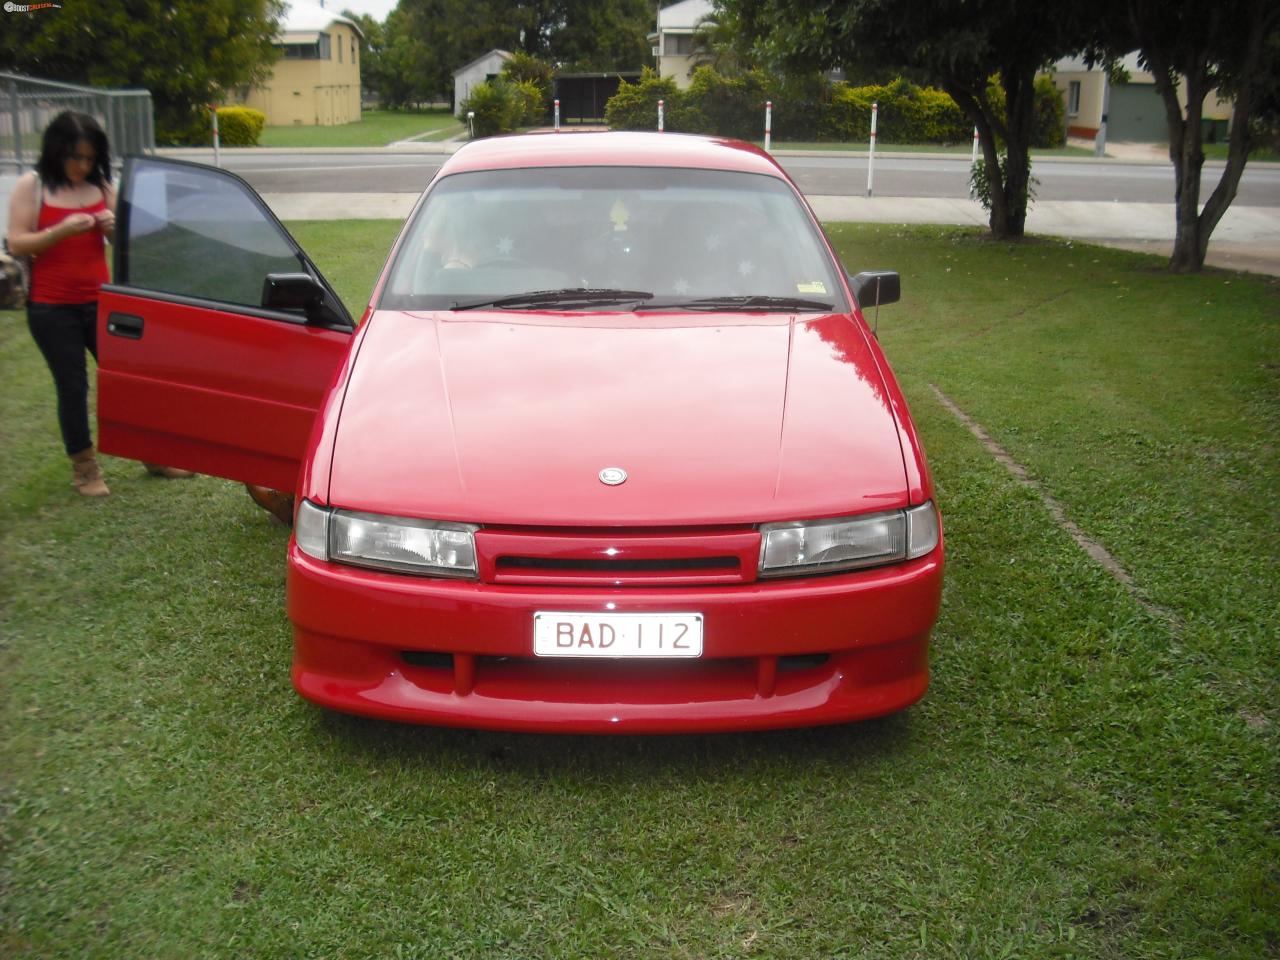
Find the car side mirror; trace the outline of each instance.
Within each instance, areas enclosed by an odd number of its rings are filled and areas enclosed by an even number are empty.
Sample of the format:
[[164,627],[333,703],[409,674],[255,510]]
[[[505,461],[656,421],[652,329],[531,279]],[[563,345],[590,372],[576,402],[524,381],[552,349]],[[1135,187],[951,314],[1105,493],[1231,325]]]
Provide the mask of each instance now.
[[308,273],[275,273],[267,275],[263,283],[261,305],[265,308],[280,310],[302,310],[309,322],[328,325],[343,322],[326,302],[326,290],[318,280]]
[[850,277],[851,287],[860,308],[874,307],[899,302],[901,297],[901,286],[900,275],[895,271],[864,271]]

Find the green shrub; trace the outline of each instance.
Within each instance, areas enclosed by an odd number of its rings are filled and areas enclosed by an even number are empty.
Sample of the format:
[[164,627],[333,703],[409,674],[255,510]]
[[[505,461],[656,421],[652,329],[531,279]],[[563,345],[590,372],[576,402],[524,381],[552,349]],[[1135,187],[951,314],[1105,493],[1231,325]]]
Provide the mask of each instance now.
[[541,105],[537,117],[526,121],[532,123],[541,121],[550,110],[553,86],[554,67],[550,62],[517,50],[503,66],[501,73],[503,79],[516,84],[532,84],[538,95]]
[[[773,138],[781,140],[814,140],[818,138],[824,115],[830,110],[832,84],[818,73],[771,81],[768,99],[774,103],[772,120]],[[763,117],[757,124],[753,139],[760,139],[762,135]]]
[[[877,137],[880,142],[899,144],[950,144],[970,142],[973,124],[944,90],[916,85],[901,78],[886,84],[852,87],[842,82],[832,84],[819,74],[777,79],[757,69],[729,77],[709,67],[696,68],[689,89],[680,92],[671,78],[662,79],[648,69],[637,84],[623,83],[606,107],[606,120],[614,129],[655,130],[658,99],[665,99],[666,129],[717,135],[757,141],[763,137],[765,102],[773,102],[772,130],[774,139],[863,143],[869,139],[872,104],[878,104]],[[1032,147],[1061,146],[1065,132],[1063,99],[1048,77],[1041,77],[1036,84],[1036,113]],[[1004,90],[993,80],[987,94],[995,109],[1003,110]]]
[[659,100],[664,100],[664,129],[671,131],[696,132],[715,132],[707,130],[697,130],[699,117],[685,107],[686,97],[672,78],[661,78],[650,68],[645,68],[639,81],[635,83],[621,82],[618,92],[606,103],[606,122],[614,130],[657,130],[657,105]]
[[265,123],[266,117],[263,112],[245,107],[219,107],[217,111],[219,137],[221,144],[229,146],[258,146],[260,136]]
[[546,122],[548,111],[548,105],[547,101],[538,85],[532,81],[526,81],[510,82],[512,95],[516,98],[519,110],[519,125],[528,126],[538,125]]
[[516,92],[516,85],[499,79],[479,84],[472,88],[471,94],[460,104],[464,119],[468,112],[474,112],[474,132],[476,137],[484,137],[514,131],[523,118],[524,101]]
[[759,139],[763,134],[765,105],[771,96],[766,75],[756,70],[736,76],[725,76],[707,66],[696,68],[693,74],[690,87],[684,92],[685,120],[690,130],[749,140]]
[[1036,79],[1034,91],[1035,111],[1031,140],[1031,146],[1041,148],[1054,148],[1064,146],[1066,141],[1066,125],[1064,96],[1049,76],[1041,76]]
[[878,104],[877,137],[879,141],[898,144],[921,143],[958,143],[969,139],[971,127],[966,117],[947,93],[933,88],[922,88],[900,78],[888,84],[851,87],[841,83],[835,84],[830,107],[824,115],[818,134],[820,139],[859,142],[869,140],[872,104]]

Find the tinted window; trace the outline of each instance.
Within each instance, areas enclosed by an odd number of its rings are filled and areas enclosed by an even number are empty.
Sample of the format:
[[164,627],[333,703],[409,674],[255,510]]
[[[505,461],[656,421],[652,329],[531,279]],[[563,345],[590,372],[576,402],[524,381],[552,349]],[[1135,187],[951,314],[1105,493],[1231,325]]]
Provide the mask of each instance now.
[[797,195],[784,180],[767,176],[719,171],[640,167],[568,167],[475,172],[448,176],[435,185],[412,223],[392,269],[379,306],[398,309],[438,309],[478,298],[570,287],[610,288],[650,292],[663,300],[734,296],[808,298],[841,304],[840,286],[825,246]]
[[126,275],[119,280],[133,287],[247,306],[260,306],[264,278],[270,273],[306,271],[282,229],[262,210],[242,184],[218,172],[192,167],[152,166],[142,162],[134,169],[128,188],[127,251]]

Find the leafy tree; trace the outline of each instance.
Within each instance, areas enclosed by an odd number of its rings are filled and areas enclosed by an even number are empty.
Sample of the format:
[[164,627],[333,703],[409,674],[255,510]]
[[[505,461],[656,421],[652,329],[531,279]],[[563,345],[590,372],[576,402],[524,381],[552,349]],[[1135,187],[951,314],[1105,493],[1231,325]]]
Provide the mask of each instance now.
[[692,54],[695,67],[708,66],[721,75],[732,76],[749,70],[756,65],[751,43],[732,9],[715,9],[697,23],[692,39]]
[[525,26],[524,11],[513,9],[520,4],[500,0],[402,0],[387,20],[390,46],[387,73],[395,79],[395,102],[448,97],[452,89],[454,71],[491,49],[525,49],[517,43]]
[[384,60],[386,49],[386,32],[382,23],[369,14],[357,14],[346,8],[341,14],[354,21],[358,26],[361,34],[360,41],[360,71],[362,95],[377,95],[380,100],[386,66]]
[[451,85],[451,67],[447,71],[438,53],[415,27],[412,12],[407,10],[404,2],[390,13],[384,25],[384,44],[376,75],[380,102],[385,107],[398,107],[446,98]]
[[651,61],[646,36],[652,27],[653,9],[647,0],[401,0],[396,12],[402,15],[404,61],[396,67],[410,72],[418,86],[436,93],[451,90],[453,71],[495,47],[540,58],[562,68],[600,71],[634,69]]
[[[1062,5],[1014,0],[718,0],[718,6],[735,18],[765,64],[796,70],[842,66],[857,73],[897,66],[913,79],[942,87],[980,130],[991,204],[990,225],[994,236],[1013,239],[1024,234],[1030,179],[1029,148],[1034,127],[1035,75],[1043,65],[1087,45],[1092,16],[1087,5]],[[987,96],[988,80],[996,75],[1007,96],[1001,110]],[[1006,144],[1007,156],[1002,163],[997,149],[997,139]]]
[[277,54],[273,42],[284,5],[278,0],[118,0],[106,3],[87,3],[24,14],[4,14],[0,43],[0,63],[35,77],[101,86],[145,88],[151,92],[155,109],[157,141],[163,142],[203,141],[209,134],[204,107],[223,98],[228,90],[264,81]]
[[[1127,0],[1107,9],[1102,46],[1112,56],[1138,48],[1142,65],[1151,72],[1165,107],[1171,161],[1175,167],[1177,226],[1170,268],[1177,272],[1193,272],[1202,269],[1210,236],[1235,196],[1250,151],[1260,132],[1258,121],[1275,121],[1280,115],[1280,4],[1272,0],[1216,0],[1211,5],[1193,0]],[[1220,179],[1201,209],[1201,175],[1204,161],[1202,119],[1204,98],[1215,88],[1234,97],[1227,163]]]
[[539,26],[545,31],[547,57],[567,70],[596,71],[633,70],[653,62],[647,37],[654,25],[654,7],[648,0],[553,0],[545,5],[550,10]]

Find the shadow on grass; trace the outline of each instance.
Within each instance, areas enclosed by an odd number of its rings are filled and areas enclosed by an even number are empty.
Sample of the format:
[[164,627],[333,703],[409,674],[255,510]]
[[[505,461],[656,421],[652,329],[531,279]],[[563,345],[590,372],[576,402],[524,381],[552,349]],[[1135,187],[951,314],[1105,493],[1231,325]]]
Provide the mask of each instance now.
[[776,776],[780,766],[807,768],[814,763],[862,766],[900,757],[912,743],[913,710],[852,724],[756,732],[672,735],[583,735],[516,733],[405,725],[313,708],[312,733],[332,744],[336,758],[391,760],[428,771],[444,765],[456,770],[500,772],[509,776],[537,778],[569,773],[645,783],[655,774],[680,777],[730,772],[735,780],[757,763],[762,775]]

